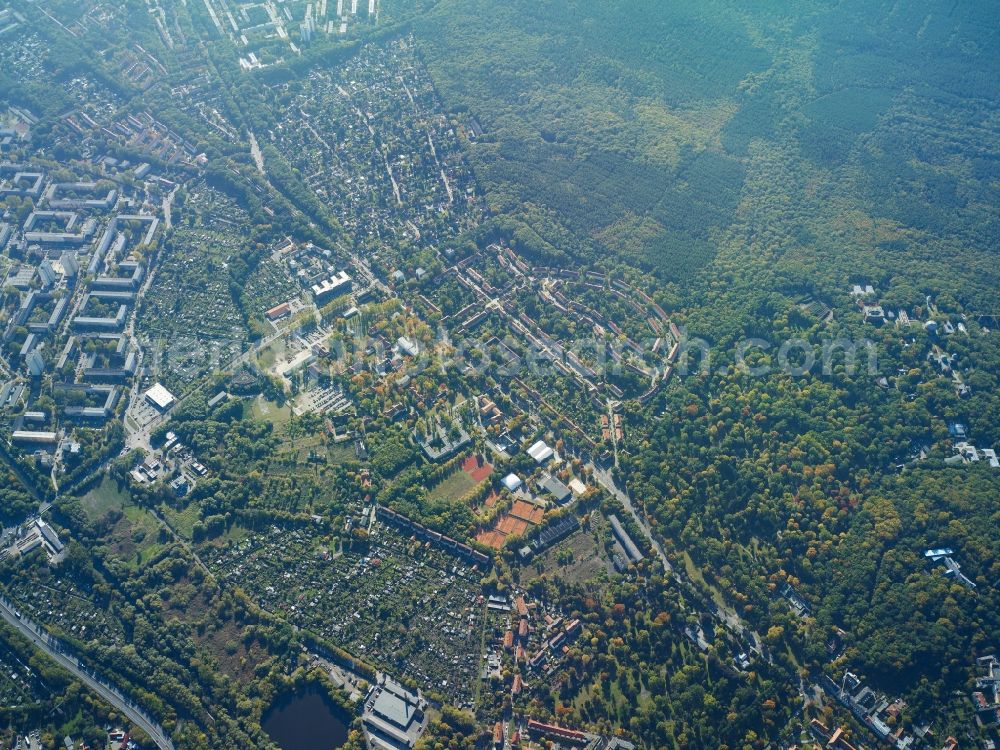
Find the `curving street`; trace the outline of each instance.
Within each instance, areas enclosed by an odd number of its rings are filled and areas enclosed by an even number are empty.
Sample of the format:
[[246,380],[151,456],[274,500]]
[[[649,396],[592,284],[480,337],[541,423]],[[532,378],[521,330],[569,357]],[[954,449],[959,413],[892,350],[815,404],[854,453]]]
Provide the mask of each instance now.
[[38,648],[43,651],[60,666],[71,673],[84,684],[121,712],[138,727],[147,734],[159,750],[175,750],[174,745],[161,726],[157,723],[140,707],[131,701],[116,688],[106,683],[82,666],[77,658],[67,651],[61,642],[38,627],[35,623],[19,615],[9,602],[0,597],[0,616]]

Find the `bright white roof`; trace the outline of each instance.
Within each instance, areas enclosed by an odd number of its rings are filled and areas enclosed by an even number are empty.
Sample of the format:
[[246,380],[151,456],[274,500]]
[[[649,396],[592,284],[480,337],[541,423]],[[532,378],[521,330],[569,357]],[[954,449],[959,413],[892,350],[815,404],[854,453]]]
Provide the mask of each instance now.
[[522,485],[522,481],[516,474],[510,473],[502,481],[503,485],[512,492],[518,489]]
[[175,397],[160,383],[157,383],[146,392],[145,397],[161,410],[169,408],[175,401]]
[[551,458],[554,454],[553,451],[543,440],[539,440],[527,450],[528,454],[538,463],[543,463]]

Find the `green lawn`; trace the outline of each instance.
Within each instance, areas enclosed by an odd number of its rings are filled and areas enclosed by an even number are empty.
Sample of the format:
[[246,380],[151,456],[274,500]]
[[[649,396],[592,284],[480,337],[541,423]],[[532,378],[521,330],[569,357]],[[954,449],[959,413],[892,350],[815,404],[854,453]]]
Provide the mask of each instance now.
[[217,548],[224,548],[230,543],[237,543],[245,539],[251,535],[251,531],[238,523],[234,523],[231,527],[218,536],[213,538],[204,540],[192,546],[199,552],[203,552]]
[[477,485],[475,481],[464,471],[459,469],[446,477],[437,485],[430,490],[428,495],[431,500],[443,500],[451,502],[458,502]]
[[89,519],[95,522],[100,520],[113,510],[123,510],[130,501],[128,493],[119,489],[114,480],[105,475],[99,484],[81,498],[81,504]]
[[327,450],[328,460],[333,464],[341,464],[351,462],[355,462],[357,458],[353,440],[348,440],[328,446]]
[[275,403],[267,400],[262,396],[258,396],[252,403],[251,412],[254,419],[271,422],[277,428],[283,428],[290,420],[292,416],[291,408],[287,405],[283,406],[279,406]]
[[714,602],[721,607],[726,608],[726,603],[721,591],[715,586],[706,580],[702,572],[694,562],[688,552],[684,550],[683,555],[685,570],[689,578],[709,591]]
[[140,506],[130,505],[124,508],[124,517],[116,527],[114,533],[117,538],[116,550],[120,556],[129,560],[130,565],[137,568],[142,566],[163,549],[163,545],[158,540],[161,525],[150,512]]

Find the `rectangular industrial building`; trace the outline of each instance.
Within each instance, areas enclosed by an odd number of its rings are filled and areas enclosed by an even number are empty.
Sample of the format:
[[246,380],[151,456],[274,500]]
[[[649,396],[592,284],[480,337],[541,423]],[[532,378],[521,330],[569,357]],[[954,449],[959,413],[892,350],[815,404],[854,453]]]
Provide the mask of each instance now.
[[160,383],[157,383],[145,393],[145,399],[152,405],[160,411],[164,412],[170,408],[176,401],[175,397]]

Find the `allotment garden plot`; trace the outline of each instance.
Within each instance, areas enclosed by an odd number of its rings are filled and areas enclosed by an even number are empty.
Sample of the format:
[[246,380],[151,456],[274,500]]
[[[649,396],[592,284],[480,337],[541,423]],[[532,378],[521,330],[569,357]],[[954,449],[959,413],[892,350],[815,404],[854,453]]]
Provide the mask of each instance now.
[[36,580],[21,579],[13,581],[3,588],[3,593],[28,618],[47,627],[61,637],[85,643],[95,642],[104,645],[124,644],[124,632],[117,620],[112,617],[106,605],[93,600],[89,593],[69,582],[49,575],[49,583],[42,583]]
[[437,691],[460,705],[469,705],[481,664],[481,638],[484,613],[478,571],[446,553],[399,535],[395,530],[375,524],[365,552],[337,552],[337,544],[319,525],[295,530],[272,529],[203,555],[206,562],[223,580],[240,586],[267,610],[284,616],[292,623],[396,675],[412,677],[424,688]]
[[175,232],[148,294],[140,322],[143,334],[160,354],[159,359],[165,385],[182,393],[185,384],[230,361],[241,352],[247,333],[244,317],[233,298],[230,288],[230,264],[245,253],[245,242],[250,230],[249,216],[230,199],[202,183],[192,188],[185,207],[185,219]]
[[9,707],[28,706],[46,697],[47,693],[38,677],[28,665],[3,641],[4,631],[0,636],[0,706]]

